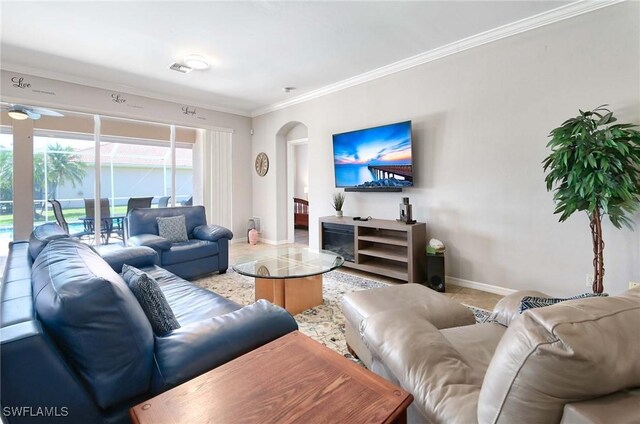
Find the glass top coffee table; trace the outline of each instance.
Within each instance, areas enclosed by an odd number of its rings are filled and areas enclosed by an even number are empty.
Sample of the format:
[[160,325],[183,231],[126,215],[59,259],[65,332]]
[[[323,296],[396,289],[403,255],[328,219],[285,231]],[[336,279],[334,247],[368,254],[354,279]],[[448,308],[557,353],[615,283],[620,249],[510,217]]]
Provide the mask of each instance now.
[[264,250],[239,258],[232,267],[237,273],[255,278],[255,299],[265,299],[275,304],[283,307],[293,315],[323,303],[322,282],[322,275],[341,266],[345,262],[342,257],[332,252],[321,250],[311,250],[307,248],[293,247],[281,247]]

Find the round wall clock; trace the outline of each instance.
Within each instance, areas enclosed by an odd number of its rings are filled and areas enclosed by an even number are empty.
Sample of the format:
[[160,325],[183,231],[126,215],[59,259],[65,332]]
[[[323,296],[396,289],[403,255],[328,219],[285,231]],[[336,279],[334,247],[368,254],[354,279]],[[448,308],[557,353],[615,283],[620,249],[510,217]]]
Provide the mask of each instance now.
[[258,175],[261,176],[265,176],[267,173],[269,169],[269,159],[266,153],[262,152],[257,155],[255,162],[255,169]]

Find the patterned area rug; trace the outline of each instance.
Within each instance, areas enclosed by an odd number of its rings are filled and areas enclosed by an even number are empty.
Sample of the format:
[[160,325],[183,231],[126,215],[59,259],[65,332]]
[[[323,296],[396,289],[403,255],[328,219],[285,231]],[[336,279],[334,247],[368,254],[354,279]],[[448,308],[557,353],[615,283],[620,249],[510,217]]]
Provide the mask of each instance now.
[[[355,359],[347,352],[344,333],[345,329],[345,319],[340,309],[340,303],[345,293],[360,290],[385,287],[387,284],[336,271],[324,274],[323,285],[324,300],[323,304],[305,311],[295,316],[301,332],[350,359]],[[201,287],[211,290],[242,305],[248,305],[254,302],[254,279],[238,274],[231,269],[226,274],[220,275],[215,275],[195,280],[194,283]],[[483,322],[489,313],[481,309],[470,307],[474,312],[477,322]]]

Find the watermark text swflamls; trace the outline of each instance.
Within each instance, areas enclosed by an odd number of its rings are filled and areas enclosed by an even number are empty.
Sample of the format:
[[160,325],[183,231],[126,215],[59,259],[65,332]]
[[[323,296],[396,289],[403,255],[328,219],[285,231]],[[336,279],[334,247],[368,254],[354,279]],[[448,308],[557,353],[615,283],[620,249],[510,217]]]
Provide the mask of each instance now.
[[66,417],[69,415],[69,411],[68,407],[43,407],[21,406],[14,407],[3,407],[2,412],[5,417]]

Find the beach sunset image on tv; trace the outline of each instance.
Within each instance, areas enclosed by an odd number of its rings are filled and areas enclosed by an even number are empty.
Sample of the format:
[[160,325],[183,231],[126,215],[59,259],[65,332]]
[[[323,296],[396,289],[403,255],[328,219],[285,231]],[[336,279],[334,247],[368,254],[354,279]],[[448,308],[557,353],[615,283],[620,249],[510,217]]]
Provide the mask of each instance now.
[[413,185],[411,147],[411,121],[398,123],[333,135],[333,141],[336,187],[356,187],[409,186]]

